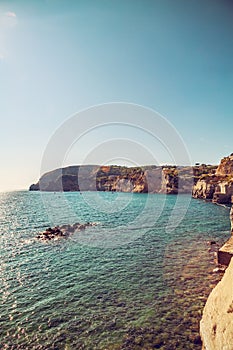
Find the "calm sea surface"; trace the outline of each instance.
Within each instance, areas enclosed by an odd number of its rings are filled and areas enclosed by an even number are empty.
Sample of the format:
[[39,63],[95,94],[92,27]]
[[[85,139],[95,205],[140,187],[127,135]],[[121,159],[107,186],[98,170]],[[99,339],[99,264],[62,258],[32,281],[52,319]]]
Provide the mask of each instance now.
[[[229,216],[229,209],[194,199],[189,200],[188,196],[174,196],[121,193],[45,193],[20,191],[0,194],[0,287],[1,291],[0,308],[0,349],[118,349],[201,349],[198,330],[202,309],[209,293],[221,276],[212,272],[214,265],[214,253],[209,250],[208,240],[215,240],[219,245],[228,238],[230,229]],[[96,226],[88,228],[84,231],[74,233],[70,237],[51,242],[37,241],[36,235],[50,226],[88,222],[96,222]]]

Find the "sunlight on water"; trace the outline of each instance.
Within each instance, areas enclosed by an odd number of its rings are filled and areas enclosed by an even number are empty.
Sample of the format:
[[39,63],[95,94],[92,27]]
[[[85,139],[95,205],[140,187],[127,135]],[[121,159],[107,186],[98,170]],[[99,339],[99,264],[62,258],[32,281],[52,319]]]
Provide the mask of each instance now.
[[[1,349],[177,349],[201,349],[198,338],[198,325],[206,298],[221,276],[212,274],[214,259],[213,253],[208,251],[207,241],[212,238],[220,244],[229,236],[228,209],[193,199],[184,219],[174,231],[166,232],[165,228],[175,201],[175,196],[149,195],[152,208],[148,209],[145,223],[143,227],[136,225],[148,199],[146,194],[101,193],[98,198],[92,193],[64,193],[14,192],[0,195],[0,223],[1,233],[0,244],[1,264],[0,268],[1,286],[0,323],[1,321],[0,339]],[[50,243],[38,241],[36,235],[51,225],[70,224],[87,221],[98,222],[97,226],[75,233],[69,238]],[[113,246],[109,249],[101,239],[114,242]],[[126,236],[127,242],[119,243]],[[155,218],[154,212],[162,213]],[[95,208],[99,199],[99,210]],[[99,243],[94,245],[93,239]]]

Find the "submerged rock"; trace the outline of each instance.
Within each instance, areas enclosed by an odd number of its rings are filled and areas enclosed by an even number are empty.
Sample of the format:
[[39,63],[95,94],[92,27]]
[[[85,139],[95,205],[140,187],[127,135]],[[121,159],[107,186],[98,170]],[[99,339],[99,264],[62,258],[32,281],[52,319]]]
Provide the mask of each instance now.
[[88,227],[94,226],[98,225],[96,223],[92,223],[88,222],[83,224],[79,223],[76,223],[72,225],[68,224],[69,225],[56,226],[52,228],[50,227],[48,228],[43,232],[37,235],[36,238],[39,240],[46,240],[57,239],[63,237],[67,237],[76,231],[79,231],[84,230]]

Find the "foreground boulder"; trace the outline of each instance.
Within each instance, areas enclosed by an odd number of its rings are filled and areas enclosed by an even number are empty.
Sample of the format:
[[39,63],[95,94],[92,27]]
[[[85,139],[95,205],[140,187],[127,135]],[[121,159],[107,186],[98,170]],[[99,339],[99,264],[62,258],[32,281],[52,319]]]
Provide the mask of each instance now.
[[209,296],[204,309],[202,319],[200,325],[200,332],[203,344],[202,350],[218,350],[222,349],[227,350],[233,350],[233,281],[233,261],[232,259],[222,279],[218,284],[213,290]]

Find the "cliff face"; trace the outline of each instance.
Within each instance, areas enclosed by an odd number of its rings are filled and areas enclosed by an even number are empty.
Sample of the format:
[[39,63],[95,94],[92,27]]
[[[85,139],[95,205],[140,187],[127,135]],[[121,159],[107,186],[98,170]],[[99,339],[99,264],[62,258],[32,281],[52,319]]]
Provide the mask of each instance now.
[[41,190],[42,191],[113,191],[147,193],[166,193],[170,194],[185,193],[191,193],[191,191],[194,179],[193,170],[191,167],[182,167],[178,168],[174,166],[166,166],[162,167],[158,166],[129,167],[112,165],[110,166],[84,165],[82,166],[72,166],[51,171],[45,174],[40,178],[39,182],[30,186],[31,191]]
[[203,343],[203,350],[218,350],[222,349],[227,350],[232,350],[233,348],[233,279],[233,259],[225,272],[225,273],[222,279],[218,284],[213,290],[207,300],[203,313],[202,319],[200,325],[200,332]]
[[72,166],[51,171],[43,175],[40,179],[38,183],[30,186],[29,190],[54,191],[111,191],[134,192],[147,192],[147,183],[145,175],[141,168],[131,168],[116,166],[107,166],[86,165],[82,166]]
[[198,198],[209,200],[213,199],[213,197],[215,190],[215,185],[211,177],[209,177],[207,178],[198,180],[196,184],[193,187],[193,197]]
[[216,203],[227,204],[231,204],[231,198],[233,195],[233,155],[228,156],[230,157],[226,157],[221,160],[220,164],[217,168],[215,173],[203,174],[193,187],[193,198],[199,198],[211,200]]
[[226,157],[223,158],[220,163],[216,171],[216,175],[219,176],[223,176],[232,175],[233,173],[233,152],[230,156]]
[[222,159],[219,167],[203,164],[192,167],[158,166],[129,167],[112,165],[110,166],[86,165],[80,166],[71,166],[54,170],[45,174],[40,178],[39,182],[30,186],[31,191],[41,190],[42,191],[114,191],[143,193],[147,192],[152,193],[165,193],[169,194],[188,193],[192,192],[193,197],[212,201],[218,203],[230,204],[233,193],[233,155]]

